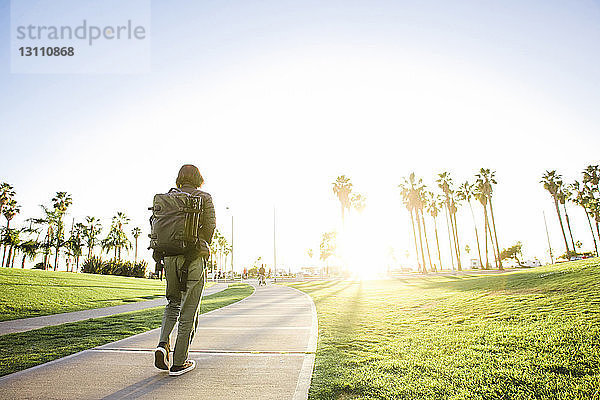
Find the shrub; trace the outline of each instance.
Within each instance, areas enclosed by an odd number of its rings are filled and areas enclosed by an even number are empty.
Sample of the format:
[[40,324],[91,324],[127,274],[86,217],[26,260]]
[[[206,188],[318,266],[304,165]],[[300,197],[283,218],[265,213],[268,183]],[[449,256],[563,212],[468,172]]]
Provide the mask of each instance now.
[[82,266],[82,272],[87,273],[136,277],[146,277],[147,262],[142,260],[134,263],[127,261],[112,259],[108,261],[104,261],[99,257],[92,257],[85,260]]
[[38,262],[40,263],[35,264],[33,268],[34,269],[44,270],[45,268],[45,266],[43,262]]

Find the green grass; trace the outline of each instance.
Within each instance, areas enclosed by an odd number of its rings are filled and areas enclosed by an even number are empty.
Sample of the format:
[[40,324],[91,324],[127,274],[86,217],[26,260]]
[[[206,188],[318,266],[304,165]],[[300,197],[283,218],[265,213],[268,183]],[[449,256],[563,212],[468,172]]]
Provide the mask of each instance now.
[[[150,309],[72,323],[49,327],[21,333],[10,334],[1,336],[0,345],[0,376],[5,375],[57,359],[78,352],[118,340],[159,327],[161,323],[164,306]],[[207,296],[202,300],[201,311],[203,313],[217,309],[241,300],[253,293],[253,288],[245,284],[233,284],[223,291]]]
[[0,321],[16,319],[118,305],[157,298],[165,295],[165,281],[137,278],[49,271],[0,268]]
[[302,283],[290,285],[308,293],[315,301],[319,319],[319,341],[310,395],[312,399],[600,399],[600,260],[594,259],[489,276],[437,277],[433,276],[379,281]]

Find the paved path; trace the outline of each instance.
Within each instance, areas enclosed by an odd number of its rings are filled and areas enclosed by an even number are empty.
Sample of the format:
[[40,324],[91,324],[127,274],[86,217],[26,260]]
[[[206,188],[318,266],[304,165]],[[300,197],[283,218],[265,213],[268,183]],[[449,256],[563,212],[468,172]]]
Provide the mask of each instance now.
[[[86,319],[104,317],[121,313],[146,309],[166,305],[166,300],[164,296],[159,299],[144,301],[109,307],[100,308],[36,317],[14,320],[0,322],[0,335],[27,331],[37,329],[48,326],[60,325],[65,323],[81,321]],[[204,295],[216,293],[227,288],[228,284],[219,283],[205,289]]]
[[2,399],[246,399],[289,399],[298,400],[307,398],[314,362],[317,338],[317,318],[314,304],[308,295],[286,286],[270,285],[256,289],[252,295],[237,303],[202,315],[197,333],[191,347],[190,357],[197,362],[196,370],[178,377],[171,377],[165,372],[155,369],[153,365],[153,351],[158,339],[159,329],[134,336],[23,371],[0,378],[0,391]]

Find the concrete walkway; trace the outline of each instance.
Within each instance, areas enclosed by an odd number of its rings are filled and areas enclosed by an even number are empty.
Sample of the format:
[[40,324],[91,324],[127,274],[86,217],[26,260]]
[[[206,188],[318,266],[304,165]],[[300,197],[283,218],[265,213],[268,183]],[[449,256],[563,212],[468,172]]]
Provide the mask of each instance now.
[[[158,299],[136,302],[122,305],[100,308],[36,317],[14,320],[0,322],[0,335],[22,332],[37,329],[44,327],[85,320],[92,318],[98,318],[132,311],[136,311],[166,305],[166,300],[164,296]],[[228,284],[219,283],[205,289],[204,296],[219,292],[227,288]]]
[[170,377],[166,372],[155,369],[153,365],[153,351],[158,339],[158,329],[131,337],[0,378],[0,391],[4,399],[233,399],[289,399],[298,400],[307,398],[314,363],[317,339],[317,318],[314,304],[309,296],[292,288],[275,285],[257,288],[253,294],[240,302],[202,315],[196,335],[191,347],[190,357],[198,362],[195,370],[178,377]]

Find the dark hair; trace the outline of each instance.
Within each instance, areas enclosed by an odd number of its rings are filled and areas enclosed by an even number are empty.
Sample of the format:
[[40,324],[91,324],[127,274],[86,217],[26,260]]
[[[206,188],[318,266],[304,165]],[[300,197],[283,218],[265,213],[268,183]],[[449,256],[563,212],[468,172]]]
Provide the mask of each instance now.
[[186,184],[188,184],[196,188],[200,187],[203,184],[204,180],[197,167],[193,165],[189,164],[184,164],[180,169],[176,181],[176,186],[179,188]]

